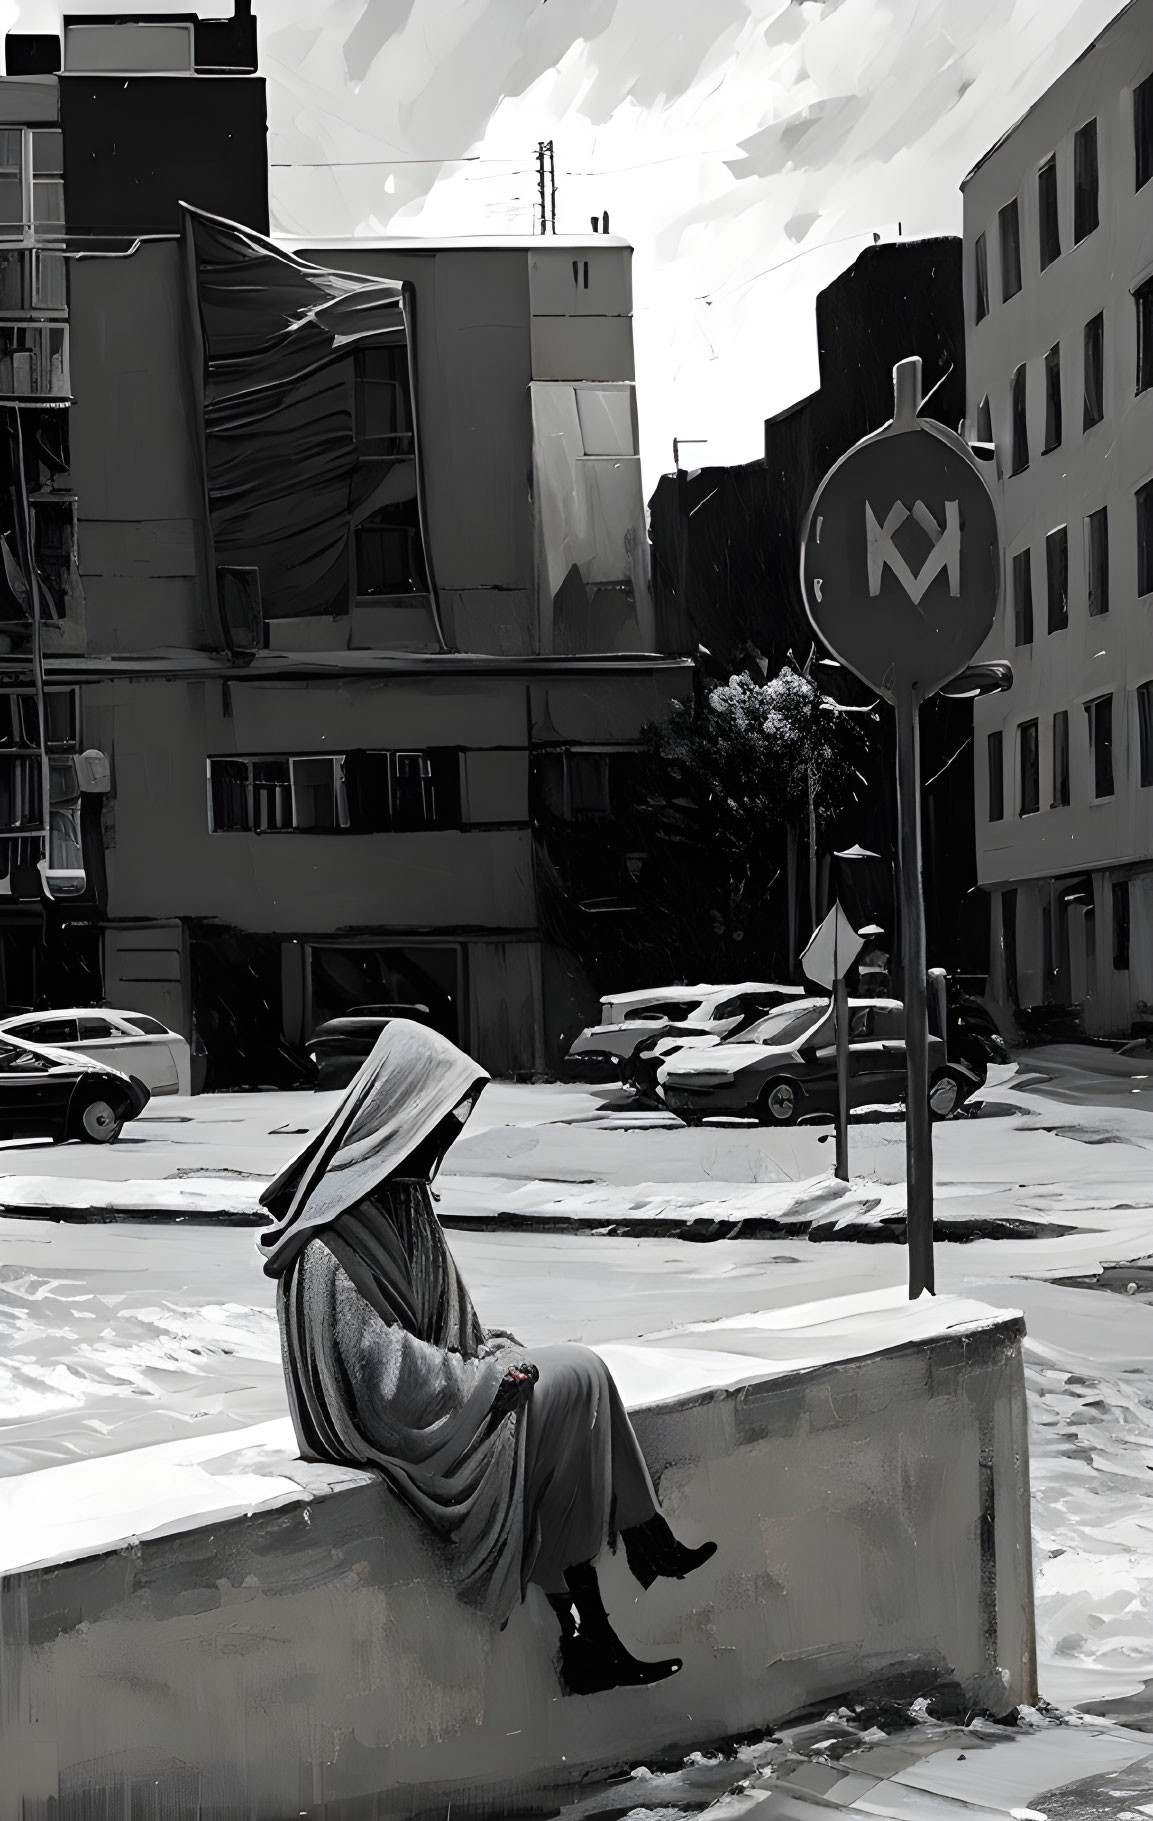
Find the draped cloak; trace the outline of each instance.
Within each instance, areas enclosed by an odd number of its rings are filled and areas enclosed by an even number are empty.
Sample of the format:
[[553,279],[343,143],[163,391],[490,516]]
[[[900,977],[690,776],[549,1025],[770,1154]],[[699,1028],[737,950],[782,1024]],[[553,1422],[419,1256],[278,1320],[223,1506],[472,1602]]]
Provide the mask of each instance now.
[[[461,1598],[503,1622],[532,1579],[550,1592],[564,1592],[564,1568],[596,1557],[617,1528],[647,1520],[657,1509],[651,1481],[615,1385],[598,1354],[573,1344],[525,1350],[510,1335],[482,1327],[435,1215],[427,1180],[417,1179],[413,1158],[455,1109],[474,1100],[489,1077],[469,1058],[426,1027],[399,1020],[387,1027],[330,1121],[264,1194],[277,1225],[261,1236],[266,1272],[277,1278],[283,1361],[291,1411],[303,1458],[375,1467],[438,1541],[445,1573]],[[506,1372],[526,1360],[540,1371],[527,1406],[493,1421],[493,1402]]]

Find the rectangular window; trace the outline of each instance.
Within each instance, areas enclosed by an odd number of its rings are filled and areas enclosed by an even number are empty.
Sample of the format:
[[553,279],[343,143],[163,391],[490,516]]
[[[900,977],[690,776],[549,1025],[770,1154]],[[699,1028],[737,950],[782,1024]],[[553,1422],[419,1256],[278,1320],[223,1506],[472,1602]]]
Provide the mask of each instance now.
[[1068,711],[1064,709],[1054,712],[1052,726],[1052,807],[1067,807],[1070,802],[1069,753],[1069,724]]
[[1029,455],[1027,413],[1026,367],[1023,363],[1015,369],[1011,381],[1011,473],[1016,475],[1028,467]]
[[1099,313],[1084,326],[1084,376],[1083,431],[1103,420],[1103,314]]
[[1135,188],[1140,191],[1153,175],[1153,75],[1149,75],[1135,88],[1133,97],[1134,119]]
[[978,324],[988,315],[989,307],[988,261],[986,236],[983,232],[977,236],[974,247],[975,305],[975,320]]
[[1114,795],[1112,695],[1104,695],[1085,704],[1088,721],[1091,769],[1092,795],[1097,800]]
[[999,239],[1000,243],[1002,300],[1006,302],[1021,290],[1020,236],[1018,203],[1015,198],[999,211]]
[[249,764],[246,760],[221,758],[209,760],[211,823],[212,832],[251,831],[252,817]]
[[20,239],[23,235],[26,212],[24,198],[24,137],[21,128],[6,128],[0,131],[0,237]]
[[337,832],[364,833],[459,827],[461,819],[460,754],[455,748],[404,752],[358,752],[336,755],[209,759],[210,824],[213,832]]
[[1099,184],[1097,120],[1093,119],[1078,129],[1074,137],[1074,243],[1079,244],[1098,227],[1099,219]]
[[1038,172],[1038,211],[1040,268],[1044,270],[1060,256],[1060,238],[1056,155],[1050,157]]
[[1137,541],[1137,591],[1140,597],[1153,593],[1153,481],[1144,484],[1135,493]]
[[263,758],[251,761],[251,783],[253,826],[256,832],[280,832],[293,828],[290,766],[286,758]]
[[1139,783],[1142,788],[1153,787],[1153,681],[1148,681],[1138,686],[1136,692],[1138,715],[1139,751]]
[[1066,628],[1068,623],[1068,528],[1061,525],[1046,535],[1047,629],[1049,633]]
[[1034,637],[1031,556],[1030,548],[1015,554],[1012,559],[1012,585],[1015,643],[1018,647],[1030,645]]
[[1060,345],[1056,344],[1046,353],[1044,366],[1045,382],[1045,429],[1044,452],[1048,452],[1059,446],[1062,440],[1062,402]]
[[1004,810],[1003,736],[1000,730],[989,733],[987,740],[988,764],[988,819],[991,823],[1003,820]]
[[349,827],[349,817],[344,772],[344,756],[327,755],[320,757],[291,758],[290,763],[292,826],[298,830],[325,830]]
[[407,346],[358,350],[354,357],[355,433],[359,455],[364,458],[405,456],[412,450],[412,426],[410,408]]
[[1134,291],[1136,318],[1137,358],[1136,391],[1140,393],[1153,387],[1153,279],[1148,279]]
[[1113,968],[1118,971],[1127,971],[1130,966],[1130,896],[1128,879],[1112,882]]
[[1087,606],[1090,616],[1096,617],[1106,614],[1109,609],[1109,564],[1107,507],[1102,507],[1084,518],[1084,538]]
[[32,223],[34,229],[51,231],[61,228],[64,220],[63,191],[63,133],[57,128],[31,129]]
[[1040,805],[1038,720],[1033,719],[1021,724],[1019,731],[1019,814],[1023,816],[1039,812]]

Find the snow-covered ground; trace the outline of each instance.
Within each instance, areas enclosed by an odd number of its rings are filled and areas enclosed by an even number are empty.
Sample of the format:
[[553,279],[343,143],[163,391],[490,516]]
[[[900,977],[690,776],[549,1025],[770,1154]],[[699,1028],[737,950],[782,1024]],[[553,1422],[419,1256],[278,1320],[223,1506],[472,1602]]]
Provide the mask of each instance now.
[[[934,1128],[938,1214],[964,1231],[1018,1233],[937,1246],[937,1287],[1027,1313],[1041,1688],[1061,1708],[1117,1703],[1114,1719],[1153,1724],[1153,1271],[1109,1273],[1121,1294],[1066,1283],[1153,1256],[1153,1067],[1094,1049],[1036,1050],[992,1079],[979,1114]],[[828,1128],[769,1131],[730,1123],[690,1131],[606,1088],[491,1086],[439,1185],[456,1252],[484,1318],[533,1342],[561,1338],[607,1341],[904,1282],[906,1259],[901,1245],[848,1243],[876,1236],[903,1210],[904,1130],[899,1118],[853,1121],[850,1188],[833,1183]],[[0,1201],[9,1208],[170,1209],[196,1225],[0,1219],[0,1473],[10,1474],[168,1439],[241,1427],[284,1416],[272,1283],[261,1274],[253,1228],[213,1224],[213,1209],[254,1217],[261,1187],[330,1112],[334,1096],[270,1094],[156,1101],[115,1147],[11,1146]],[[767,1237],[700,1239],[748,1219],[778,1223]],[[1127,1784],[1130,1813],[1153,1813],[1153,1781],[1144,1796]],[[1052,1814],[1124,1813],[1124,1804]]]

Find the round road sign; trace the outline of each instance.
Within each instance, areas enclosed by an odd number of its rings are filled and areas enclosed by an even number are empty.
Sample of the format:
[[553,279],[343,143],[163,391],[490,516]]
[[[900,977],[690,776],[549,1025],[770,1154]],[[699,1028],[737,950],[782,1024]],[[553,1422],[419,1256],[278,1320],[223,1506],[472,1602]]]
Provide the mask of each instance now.
[[996,506],[978,462],[961,438],[938,424],[899,410],[892,423],[854,446],[825,476],[810,507],[802,539],[802,585],[809,618],[829,649],[864,681],[892,701],[904,690],[923,700],[966,667],[992,628],[999,600],[1001,568]]

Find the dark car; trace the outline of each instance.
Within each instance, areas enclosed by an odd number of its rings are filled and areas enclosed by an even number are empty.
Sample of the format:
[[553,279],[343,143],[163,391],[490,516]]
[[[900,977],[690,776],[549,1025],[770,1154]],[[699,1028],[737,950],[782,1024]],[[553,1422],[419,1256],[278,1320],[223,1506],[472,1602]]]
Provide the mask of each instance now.
[[[765,1125],[788,1125],[815,1114],[833,1115],[837,1104],[836,1054],[832,1010],[829,1000],[815,998],[779,1008],[740,1037],[707,1049],[687,1048],[672,1056],[659,1073],[666,1105],[688,1125],[716,1115],[753,1117]],[[849,1099],[852,1107],[890,1104],[905,1098],[904,1008],[898,1000],[852,998],[849,1002]],[[983,1075],[965,1062],[948,1054],[942,1038],[929,1036],[930,1106],[934,1118],[950,1117],[983,1083]]]
[[428,1006],[417,1004],[385,1004],[359,1007],[319,1025],[308,1040],[306,1050],[312,1068],[315,1088],[320,1092],[341,1089],[349,1085],[371,1052],[384,1029],[399,1018],[427,1025],[432,1022]]
[[150,1097],[148,1088],[140,1080],[81,1055],[40,1045],[0,1038],[0,1139],[46,1137],[58,1142],[74,1139],[92,1143],[109,1143],[117,1139],[125,1123],[141,1114]]

